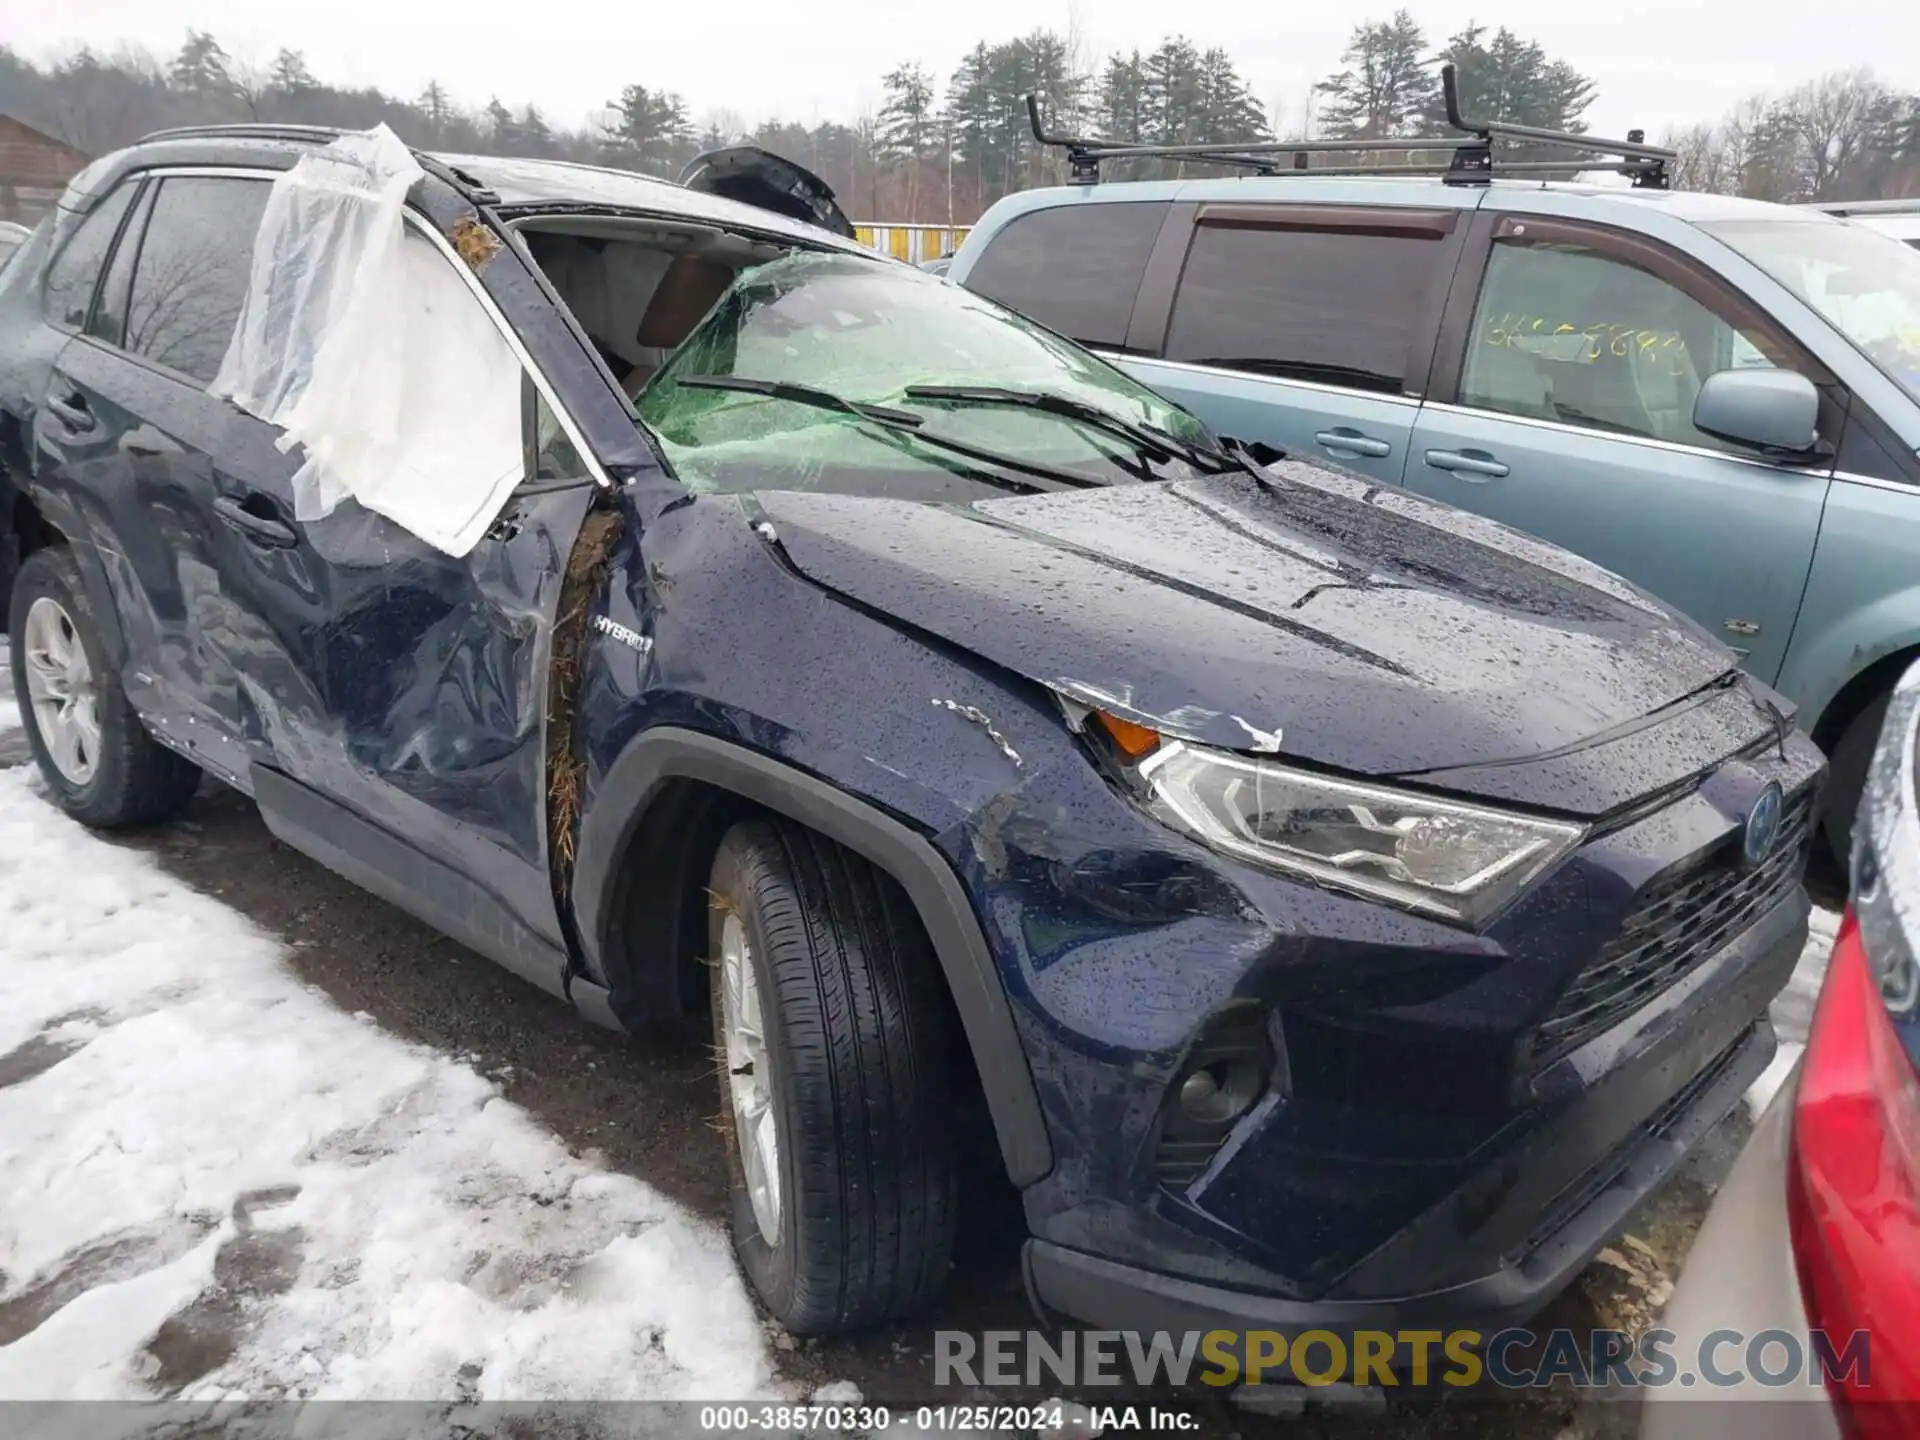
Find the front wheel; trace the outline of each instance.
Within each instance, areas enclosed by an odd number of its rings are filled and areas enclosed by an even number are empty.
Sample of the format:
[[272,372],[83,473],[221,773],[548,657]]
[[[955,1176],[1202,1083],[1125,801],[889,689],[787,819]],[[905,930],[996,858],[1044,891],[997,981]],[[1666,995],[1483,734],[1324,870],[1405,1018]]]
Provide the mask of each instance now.
[[751,1285],[775,1317],[793,1334],[825,1333],[907,1316],[933,1299],[949,1268],[957,1211],[950,1030],[932,949],[912,909],[892,879],[823,836],[784,821],[750,821],[732,828],[718,848],[709,889],[710,990],[731,1174],[730,1207],[734,1246]]

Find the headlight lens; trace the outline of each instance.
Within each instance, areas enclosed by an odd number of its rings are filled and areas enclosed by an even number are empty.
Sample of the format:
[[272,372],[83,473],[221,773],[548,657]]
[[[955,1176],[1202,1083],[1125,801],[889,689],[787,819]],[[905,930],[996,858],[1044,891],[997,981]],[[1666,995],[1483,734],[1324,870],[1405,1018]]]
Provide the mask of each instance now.
[[1224,752],[1171,741],[1141,761],[1135,772],[1148,791],[1150,806],[1159,817],[1209,845],[1252,862],[1471,926],[1489,917],[1582,840],[1581,825],[1503,812],[1374,785],[1342,780]]

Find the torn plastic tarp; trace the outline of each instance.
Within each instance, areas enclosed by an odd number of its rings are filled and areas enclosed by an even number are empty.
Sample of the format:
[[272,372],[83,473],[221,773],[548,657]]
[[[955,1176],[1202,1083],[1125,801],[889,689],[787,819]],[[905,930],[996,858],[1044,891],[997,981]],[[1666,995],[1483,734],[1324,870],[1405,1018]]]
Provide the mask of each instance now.
[[248,289],[232,341],[209,391],[282,429],[281,450],[302,446],[306,460],[294,478],[295,516],[303,522],[324,518],[349,497],[451,555],[464,555],[479,541],[521,478],[521,368],[505,339],[447,256],[404,224],[405,196],[424,173],[401,140],[383,126],[346,136],[305,156],[275,181],[257,234]]

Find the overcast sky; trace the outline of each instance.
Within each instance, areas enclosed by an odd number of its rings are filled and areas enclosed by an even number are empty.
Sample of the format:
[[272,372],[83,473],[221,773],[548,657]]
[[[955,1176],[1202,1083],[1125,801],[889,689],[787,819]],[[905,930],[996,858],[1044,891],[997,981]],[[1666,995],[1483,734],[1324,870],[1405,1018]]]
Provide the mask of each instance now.
[[[696,122],[715,109],[731,109],[747,121],[849,119],[878,104],[881,73],[903,61],[920,60],[942,81],[976,40],[1000,41],[1042,26],[1079,28],[1092,52],[1151,47],[1172,30],[1229,50],[1260,99],[1296,124],[1313,82],[1333,69],[1353,23],[1390,12],[1392,0],[1353,6],[1259,4],[1244,0],[761,0],[311,0],[0,0],[0,41],[40,61],[88,44],[104,49],[130,39],[165,54],[176,48],[188,26],[211,31],[237,60],[263,65],[283,46],[305,51],[311,70],[324,79],[412,95],[436,77],[464,104],[479,105],[494,93],[511,104],[537,103],[552,120],[575,126],[630,82],[681,91]],[[1920,6],[1893,0],[1431,0],[1410,6],[1434,44],[1472,20],[1510,26],[1593,77],[1599,89],[1589,128],[1604,134],[1716,118],[1753,91],[1783,89],[1823,71],[1870,65],[1889,83],[1920,91]]]

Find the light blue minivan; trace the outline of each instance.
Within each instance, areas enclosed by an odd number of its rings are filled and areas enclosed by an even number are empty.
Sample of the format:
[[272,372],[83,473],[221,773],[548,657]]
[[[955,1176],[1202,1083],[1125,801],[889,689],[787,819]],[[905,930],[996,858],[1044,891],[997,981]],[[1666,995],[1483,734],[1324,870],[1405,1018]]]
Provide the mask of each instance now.
[[1178,181],[1097,183],[1109,146],[1067,140],[1079,184],[1013,195],[990,208],[956,255],[949,277],[1103,353],[1228,436],[1318,458],[1477,512],[1578,552],[1672,603],[1738,651],[1751,673],[1785,693],[1833,763],[1822,829],[1841,855],[1891,683],[1920,652],[1920,249],[1815,210],[1665,189],[1666,153],[1642,143],[1560,138],[1619,159],[1577,162],[1619,183],[1544,181],[1542,162],[1494,165],[1489,140],[1536,140],[1541,133],[1470,124],[1477,138],[1407,144],[1460,150],[1432,175],[1289,172],[1272,148],[1224,158],[1268,173]]

